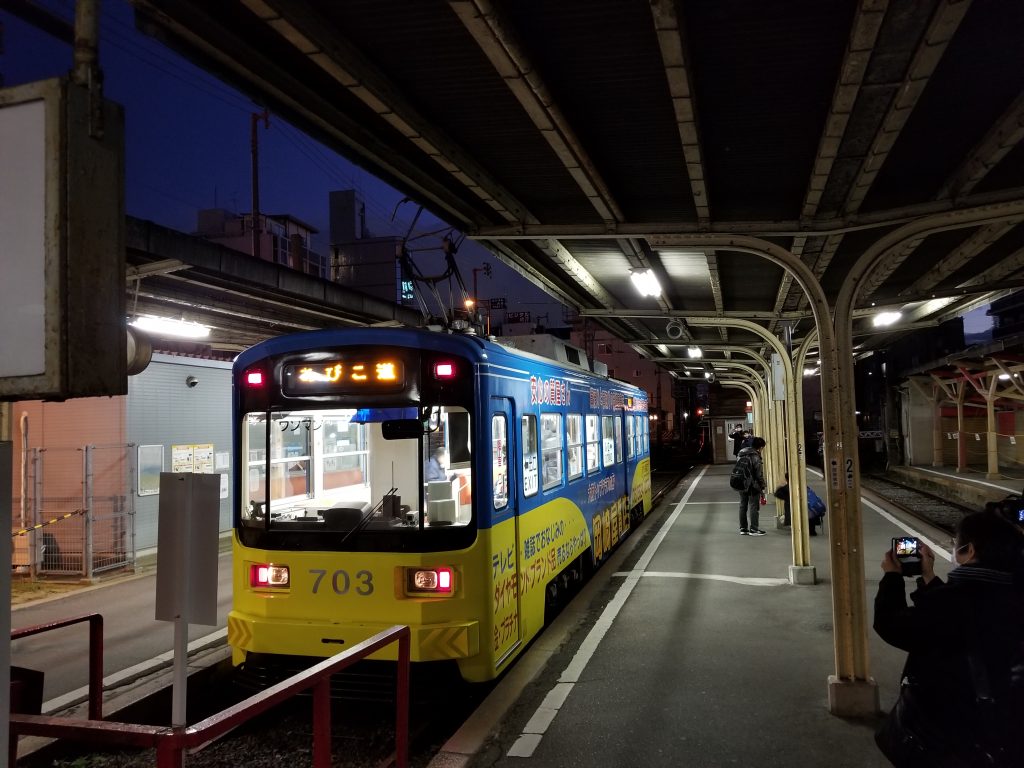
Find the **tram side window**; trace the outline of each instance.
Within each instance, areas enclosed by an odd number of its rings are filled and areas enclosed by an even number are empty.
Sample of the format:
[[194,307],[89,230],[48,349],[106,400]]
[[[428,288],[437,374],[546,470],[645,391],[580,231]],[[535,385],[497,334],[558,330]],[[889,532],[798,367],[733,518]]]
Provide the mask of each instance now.
[[566,430],[568,442],[568,476],[571,481],[583,475],[582,414],[567,414]]
[[635,444],[635,424],[633,415],[629,414],[626,417],[626,428],[627,434],[626,438],[627,450],[627,456],[629,459],[633,459],[636,453]]
[[562,458],[563,435],[561,414],[541,414],[541,437],[543,486],[544,490],[560,485],[563,477]]
[[538,461],[537,418],[533,415],[524,415],[521,420],[523,467],[522,465],[523,483],[523,491],[525,496],[531,496],[536,494],[539,488],[538,475]]
[[623,459],[622,436],[622,421],[620,418],[616,417],[614,421],[615,463],[621,463]]
[[602,433],[603,437],[602,442],[602,460],[605,467],[611,466],[615,463],[614,416],[602,416]]
[[642,418],[643,428],[644,452],[645,454],[649,453],[649,433],[650,423],[648,418]]
[[587,470],[588,474],[596,473],[600,468],[599,451],[599,429],[598,416],[595,414],[586,414],[586,448]]
[[492,450],[493,505],[495,509],[502,509],[507,506],[509,493],[508,481],[508,457],[507,453],[508,439],[506,418],[504,414],[493,414],[492,419],[491,436]]

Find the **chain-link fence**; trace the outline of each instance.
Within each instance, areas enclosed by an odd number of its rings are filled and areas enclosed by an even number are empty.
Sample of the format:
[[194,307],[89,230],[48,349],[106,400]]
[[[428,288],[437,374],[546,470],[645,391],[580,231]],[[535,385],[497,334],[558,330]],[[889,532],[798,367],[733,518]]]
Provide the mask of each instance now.
[[135,445],[30,449],[26,455],[22,497],[14,500],[13,564],[16,569],[35,575],[81,576],[88,579],[101,571],[134,565],[135,556],[134,525],[135,473],[134,469]]

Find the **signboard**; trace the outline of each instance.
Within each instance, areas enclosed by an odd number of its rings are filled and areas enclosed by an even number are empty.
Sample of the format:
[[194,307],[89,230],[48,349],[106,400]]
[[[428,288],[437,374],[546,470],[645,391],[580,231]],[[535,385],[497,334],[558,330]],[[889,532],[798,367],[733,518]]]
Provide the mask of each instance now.
[[785,375],[785,362],[781,356],[777,353],[773,353],[771,357],[772,389],[774,401],[786,401]]
[[507,312],[505,316],[506,323],[527,323],[531,322],[531,313],[528,311],[515,311],[513,312]]
[[494,309],[506,309],[506,298],[501,297],[499,298],[494,298],[486,300],[489,308]]
[[98,105],[103,124],[103,134],[89,134],[91,100],[87,90],[57,78],[0,90],[0,276],[0,327],[9,331],[0,335],[0,398],[10,400],[118,395],[127,392],[127,333],[125,323],[125,240],[123,109],[109,101]]
[[171,470],[174,474],[185,473],[190,473],[194,471],[194,445],[172,445]]

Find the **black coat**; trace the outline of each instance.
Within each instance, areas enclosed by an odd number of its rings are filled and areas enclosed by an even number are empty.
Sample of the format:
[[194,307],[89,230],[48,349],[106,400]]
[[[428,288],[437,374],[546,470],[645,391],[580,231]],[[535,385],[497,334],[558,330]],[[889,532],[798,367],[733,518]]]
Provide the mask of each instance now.
[[874,629],[884,641],[908,652],[902,681],[915,687],[914,701],[920,705],[920,716],[953,744],[970,743],[977,730],[975,685],[968,659],[971,648],[984,663],[995,696],[1005,695],[1010,683],[1010,669],[1016,647],[1024,636],[1024,604],[1009,574],[970,564],[950,571],[948,584],[937,578],[927,585],[918,578],[918,588],[910,596],[913,605],[907,605],[904,579],[899,573],[884,573],[875,600]]

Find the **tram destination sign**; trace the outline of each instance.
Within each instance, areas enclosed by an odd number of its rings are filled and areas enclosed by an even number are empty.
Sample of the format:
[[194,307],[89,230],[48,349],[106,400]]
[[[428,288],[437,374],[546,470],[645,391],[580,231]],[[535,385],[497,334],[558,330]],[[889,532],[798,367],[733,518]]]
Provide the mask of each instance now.
[[282,389],[286,395],[345,394],[359,392],[399,392],[405,387],[405,369],[402,361],[393,357],[379,358],[367,357],[346,359],[338,358],[309,363],[289,364],[284,366],[282,374]]

